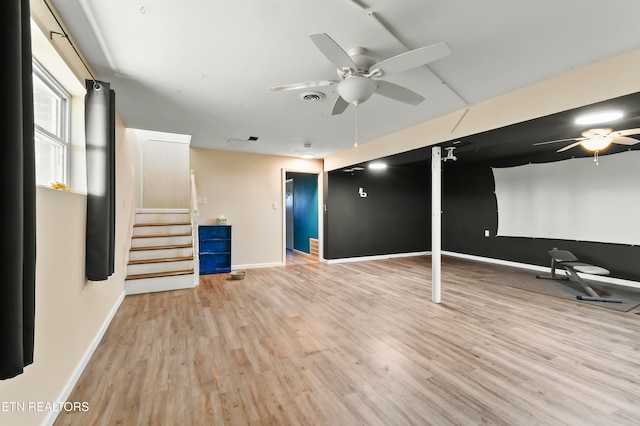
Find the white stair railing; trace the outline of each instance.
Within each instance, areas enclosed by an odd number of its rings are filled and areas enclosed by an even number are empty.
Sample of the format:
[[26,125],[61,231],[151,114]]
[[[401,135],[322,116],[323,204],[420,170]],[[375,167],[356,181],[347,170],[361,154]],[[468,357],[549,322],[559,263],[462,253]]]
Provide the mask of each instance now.
[[190,209],[192,232],[193,251],[194,263],[194,275],[195,285],[199,285],[199,252],[198,229],[199,213],[197,192],[196,185],[195,174],[194,170],[190,170],[190,182],[191,192]]
[[198,215],[199,213],[198,205],[197,192],[195,180],[195,174],[194,170],[190,170],[191,196],[191,207],[190,207],[192,214]]

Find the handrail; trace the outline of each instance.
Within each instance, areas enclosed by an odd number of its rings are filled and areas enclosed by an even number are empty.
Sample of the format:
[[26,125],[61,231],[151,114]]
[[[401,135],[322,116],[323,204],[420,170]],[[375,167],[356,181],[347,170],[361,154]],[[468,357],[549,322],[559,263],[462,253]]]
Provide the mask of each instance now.
[[191,209],[194,215],[199,215],[198,203],[196,186],[195,179],[195,174],[194,170],[190,171],[191,194]]
[[198,219],[199,213],[197,192],[196,188],[195,173],[192,169],[190,173],[191,192],[190,211],[192,231],[192,238],[194,262],[194,285],[199,285],[199,251],[198,228]]

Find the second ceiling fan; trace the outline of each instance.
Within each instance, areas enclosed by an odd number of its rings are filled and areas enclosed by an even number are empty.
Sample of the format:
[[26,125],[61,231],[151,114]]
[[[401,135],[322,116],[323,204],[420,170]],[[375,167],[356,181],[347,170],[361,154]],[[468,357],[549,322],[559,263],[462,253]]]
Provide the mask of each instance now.
[[640,134],[640,128],[627,129],[614,131],[610,128],[597,128],[585,130],[581,133],[582,137],[556,140],[535,143],[532,145],[536,146],[564,142],[573,141],[572,143],[557,150],[557,152],[562,152],[580,145],[588,151],[599,151],[605,149],[611,144],[617,144],[630,146],[639,143],[640,140],[629,137],[631,135],[635,135]]
[[419,105],[425,98],[419,94],[402,86],[386,81],[376,79],[386,75],[410,70],[437,60],[451,54],[449,46],[443,42],[412,50],[392,57],[376,63],[366,55],[366,49],[360,47],[352,49],[348,53],[344,50],[326,33],[317,33],[309,36],[316,46],[329,60],[336,68],[339,80],[329,80],[313,81],[270,87],[274,91],[293,90],[313,88],[336,85],[339,94],[332,111],[332,115],[341,114],[351,104],[357,106],[368,99],[375,93],[402,102],[413,105]]

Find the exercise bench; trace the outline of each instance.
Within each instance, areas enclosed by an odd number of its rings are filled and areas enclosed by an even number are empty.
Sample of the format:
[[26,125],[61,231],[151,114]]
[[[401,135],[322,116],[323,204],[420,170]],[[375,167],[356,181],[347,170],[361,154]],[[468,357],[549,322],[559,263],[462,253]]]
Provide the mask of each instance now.
[[[621,299],[605,297],[601,296],[582,279],[578,273],[582,273],[594,275],[607,275],[610,273],[607,269],[585,263],[579,262],[577,258],[570,251],[554,249],[548,252],[551,257],[551,275],[537,275],[536,278],[542,279],[565,280],[573,280],[579,283],[588,295],[580,295],[576,296],[577,300],[616,303],[622,303]],[[564,276],[556,274],[556,268],[562,268],[568,274]]]

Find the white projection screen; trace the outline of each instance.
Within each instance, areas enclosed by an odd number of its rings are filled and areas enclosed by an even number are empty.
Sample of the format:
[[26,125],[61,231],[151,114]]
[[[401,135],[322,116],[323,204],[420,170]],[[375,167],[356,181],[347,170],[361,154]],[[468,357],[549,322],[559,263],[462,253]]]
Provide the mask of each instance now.
[[593,158],[581,158],[541,164],[534,164],[505,168],[493,168],[498,211],[498,227],[497,236],[505,236],[558,239],[636,245],[640,245],[640,151],[626,151],[622,153],[602,156],[597,166]]

